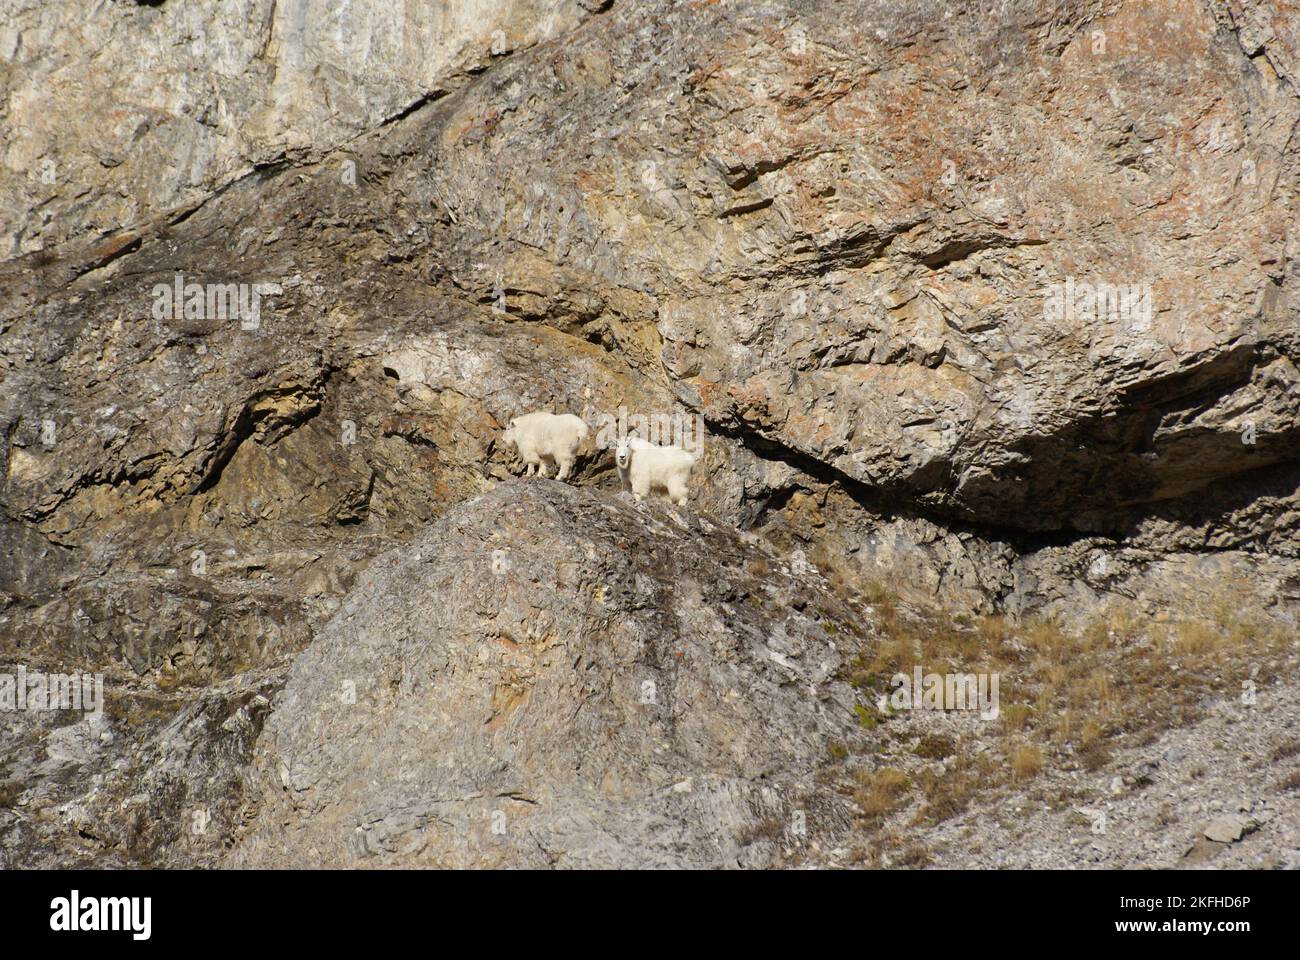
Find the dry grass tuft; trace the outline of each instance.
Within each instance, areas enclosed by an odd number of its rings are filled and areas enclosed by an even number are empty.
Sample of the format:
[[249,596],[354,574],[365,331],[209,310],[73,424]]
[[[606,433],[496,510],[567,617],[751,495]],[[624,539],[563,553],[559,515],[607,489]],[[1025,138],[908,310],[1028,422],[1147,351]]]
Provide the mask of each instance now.
[[1029,779],[1036,776],[1042,772],[1044,765],[1044,755],[1038,747],[1031,744],[1020,744],[1013,748],[1010,757],[1012,771],[1015,778],[1020,780]]
[[868,821],[880,821],[900,807],[911,784],[910,779],[903,771],[891,767],[887,767],[876,771],[859,771],[857,776],[860,786],[853,794],[854,801],[861,808],[863,818]]
[[915,755],[924,759],[935,760],[943,760],[953,755],[956,751],[956,747],[951,738],[933,735],[922,736],[914,751]]
[[1300,770],[1296,770],[1286,777],[1279,781],[1276,788],[1278,792],[1289,792],[1300,791]]
[[1271,757],[1274,762],[1279,762],[1300,755],[1300,738],[1295,738],[1276,747],[1272,753]]

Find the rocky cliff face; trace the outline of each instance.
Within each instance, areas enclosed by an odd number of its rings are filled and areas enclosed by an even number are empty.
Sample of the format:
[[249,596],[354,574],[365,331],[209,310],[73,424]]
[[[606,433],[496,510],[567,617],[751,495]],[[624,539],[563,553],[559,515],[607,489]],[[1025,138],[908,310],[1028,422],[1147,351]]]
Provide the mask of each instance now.
[[[17,715],[0,766],[0,831],[6,863],[212,863],[332,862],[789,863],[763,831],[806,800],[824,763],[870,731],[833,674],[881,641],[880,613],[852,613],[886,586],[906,604],[938,604],[960,615],[1051,616],[1074,630],[1119,605],[1153,621],[1213,623],[1225,604],[1293,631],[1300,594],[1300,343],[1295,242],[1300,18],[1280,5],[1244,1],[1031,0],[1003,3],[720,3],[472,2],[401,8],[356,1],[323,11],[308,3],[21,5],[2,26],[0,395],[0,654],[7,663],[105,672],[109,703],[99,724]],[[510,416],[540,407],[598,418],[626,411],[702,423],[708,433],[686,528],[616,500],[609,457],[586,449],[574,490],[516,484],[498,436]],[[500,577],[482,567],[494,534],[550,558]],[[705,698],[639,711],[638,670]],[[807,578],[840,642],[794,601],[789,576]],[[822,798],[831,847],[855,814]],[[413,676],[400,666],[411,643],[442,651]],[[240,316],[210,300],[212,290],[252,306]],[[356,704],[334,707],[343,680],[355,680]],[[1234,685],[1246,659],[1220,668]]]
[[232,3],[194,4],[155,2],[106,3],[88,17],[83,4],[12,1],[0,26],[0,53],[7,64],[0,81],[7,131],[3,152],[2,254],[10,255],[43,249],[80,234],[102,235],[160,217],[172,217],[256,169],[327,153],[422,104],[455,89],[499,59],[568,32],[601,4],[592,0],[457,0],[436,4],[390,5],[346,0],[326,6],[302,0],[238,0]]
[[853,690],[837,677],[860,616],[757,546],[757,537],[606,495],[594,497],[557,483],[507,483],[452,510],[412,543],[376,559],[331,624],[296,662],[259,743],[256,765],[263,812],[233,860],[240,865],[568,866],[580,867],[770,865],[780,858],[776,838],[761,834],[765,823],[813,817],[843,833],[850,819],[846,804],[816,788],[814,776],[856,702]]

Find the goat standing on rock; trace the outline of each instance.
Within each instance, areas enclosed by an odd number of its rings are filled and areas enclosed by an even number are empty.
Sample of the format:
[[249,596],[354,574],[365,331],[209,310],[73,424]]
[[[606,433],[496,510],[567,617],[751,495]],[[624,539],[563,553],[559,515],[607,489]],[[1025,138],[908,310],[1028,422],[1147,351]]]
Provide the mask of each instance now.
[[695,455],[676,445],[658,446],[637,437],[621,437],[615,448],[615,461],[624,491],[630,490],[638,501],[643,500],[654,489],[664,489],[673,505],[684,505],[687,500],[690,472],[696,460]]
[[527,467],[525,475],[532,476],[535,472],[545,479],[547,475],[546,463],[550,461],[558,465],[557,480],[564,481],[569,477],[576,459],[578,449],[589,433],[589,427],[580,417],[570,414],[556,414],[540,411],[513,418],[503,436],[504,442],[515,446]]

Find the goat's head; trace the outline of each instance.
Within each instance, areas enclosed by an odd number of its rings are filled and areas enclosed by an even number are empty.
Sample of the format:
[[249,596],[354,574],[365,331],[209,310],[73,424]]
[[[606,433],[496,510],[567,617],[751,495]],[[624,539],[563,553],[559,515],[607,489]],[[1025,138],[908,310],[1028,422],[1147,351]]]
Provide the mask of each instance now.
[[630,443],[630,438],[626,436],[620,436],[617,441],[614,452],[614,458],[616,464],[620,470],[625,470],[629,468],[632,453],[632,449]]

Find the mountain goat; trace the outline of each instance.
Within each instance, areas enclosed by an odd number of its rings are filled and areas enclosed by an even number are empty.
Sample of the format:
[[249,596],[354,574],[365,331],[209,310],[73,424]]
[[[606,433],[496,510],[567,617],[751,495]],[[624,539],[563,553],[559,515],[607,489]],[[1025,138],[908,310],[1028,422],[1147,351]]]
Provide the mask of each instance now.
[[546,463],[550,460],[558,465],[557,480],[567,480],[576,459],[578,448],[588,435],[590,427],[580,417],[570,414],[556,414],[540,411],[513,418],[503,436],[504,443],[514,445],[526,466],[526,475],[531,476],[535,473],[546,478]]
[[616,444],[614,458],[624,491],[630,490],[637,500],[642,500],[654,489],[664,489],[673,505],[684,505],[687,500],[689,476],[696,459],[694,455],[680,447],[672,445],[658,446],[636,437],[621,437]]

